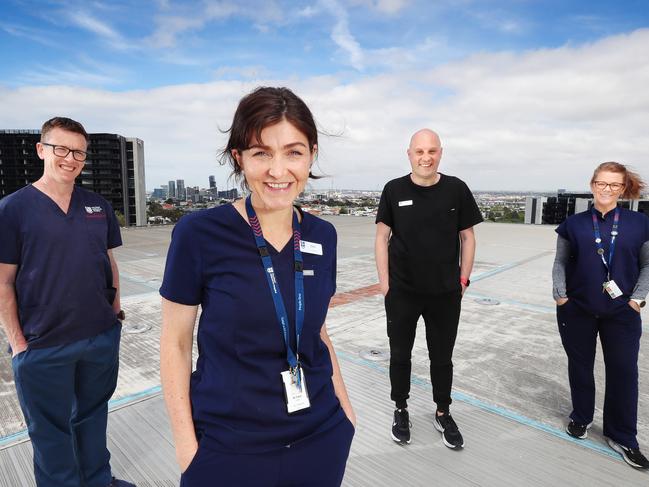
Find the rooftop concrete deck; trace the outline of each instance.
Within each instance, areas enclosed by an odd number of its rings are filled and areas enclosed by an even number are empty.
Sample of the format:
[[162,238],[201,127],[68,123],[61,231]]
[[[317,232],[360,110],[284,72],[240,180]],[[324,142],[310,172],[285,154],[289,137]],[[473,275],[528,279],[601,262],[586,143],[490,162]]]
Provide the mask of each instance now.
[[[326,320],[358,418],[358,426],[345,478],[344,486],[440,485],[481,486],[511,485],[550,486],[565,485],[624,486],[647,485],[649,475],[629,468],[604,443],[601,432],[604,375],[600,349],[595,371],[598,389],[595,423],[587,441],[572,440],[563,431],[570,404],[567,377],[567,362],[557,332],[550,286],[555,235],[551,227],[485,223],[476,227],[478,247],[471,288],[466,294],[454,359],[455,368],[453,413],[467,441],[463,452],[446,449],[432,423],[433,407],[424,334],[419,333],[413,353],[413,385],[410,402],[413,442],[405,448],[393,443],[389,434],[392,414],[386,361],[371,350],[388,352],[382,298],[378,293],[372,253],[374,224],[369,218],[339,216],[330,218],[339,232],[338,291]],[[129,317],[123,334],[119,386],[110,407],[109,436],[115,474],[144,486],[177,485],[178,475],[169,427],[160,393],[158,369],[159,303],[158,293],[171,227],[124,230],[124,246],[117,251],[123,284],[123,305]],[[31,447],[25,436],[23,420],[15,398],[9,358],[4,355],[0,360],[0,486],[34,486],[31,470]],[[649,374],[644,336],[640,359],[639,442],[649,449]]]

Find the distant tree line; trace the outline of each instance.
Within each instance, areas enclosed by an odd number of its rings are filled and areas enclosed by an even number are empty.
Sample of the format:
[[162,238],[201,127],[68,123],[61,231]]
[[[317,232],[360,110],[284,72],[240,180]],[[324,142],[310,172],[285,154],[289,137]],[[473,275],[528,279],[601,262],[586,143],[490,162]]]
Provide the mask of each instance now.
[[344,199],[345,200],[336,200],[329,198],[330,199],[314,200],[313,203],[327,206],[338,207],[376,207],[377,205],[374,199],[368,198],[361,199],[359,202],[355,202]]
[[153,201],[148,203],[147,213],[147,217],[158,217],[169,218],[170,221],[174,223],[178,221],[185,213],[181,210],[176,208],[170,209],[164,209],[160,203]]
[[512,209],[506,206],[502,207],[495,206],[488,210],[487,215],[487,220],[495,222],[516,223],[524,223],[524,212],[520,212]]

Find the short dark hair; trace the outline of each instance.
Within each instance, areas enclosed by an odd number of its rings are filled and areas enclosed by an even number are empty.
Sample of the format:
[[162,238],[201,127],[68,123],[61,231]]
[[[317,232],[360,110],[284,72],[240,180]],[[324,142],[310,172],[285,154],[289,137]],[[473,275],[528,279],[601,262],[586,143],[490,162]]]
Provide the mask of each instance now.
[[[225,132],[230,134],[226,147],[220,152],[219,159],[221,164],[229,164],[232,169],[231,176],[245,185],[245,180],[242,176],[242,169],[232,154],[233,149],[241,152],[249,148],[251,143],[261,143],[261,132],[267,127],[285,120],[289,122],[305,136],[308,142],[310,153],[313,151],[318,142],[318,132],[314,118],[310,110],[303,100],[286,87],[259,87],[241,99],[236,110],[231,127]],[[310,173],[309,177],[315,179],[319,178]]]
[[87,144],[90,140],[89,136],[81,123],[66,117],[53,117],[44,123],[41,129],[41,142],[44,142],[48,133],[52,130],[56,128],[80,134],[85,137]]

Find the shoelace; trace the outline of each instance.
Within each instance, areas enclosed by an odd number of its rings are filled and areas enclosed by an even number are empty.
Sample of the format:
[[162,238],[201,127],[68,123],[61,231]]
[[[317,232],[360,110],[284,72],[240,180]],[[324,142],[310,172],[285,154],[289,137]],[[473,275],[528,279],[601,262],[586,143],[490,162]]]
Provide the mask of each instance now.
[[404,428],[412,426],[409,420],[408,414],[404,412],[405,413],[397,413],[397,426],[400,428]]
[[450,414],[445,414],[441,416],[439,416],[439,420],[443,427],[446,432],[447,429],[449,433],[452,433],[458,431],[458,428],[454,420]]

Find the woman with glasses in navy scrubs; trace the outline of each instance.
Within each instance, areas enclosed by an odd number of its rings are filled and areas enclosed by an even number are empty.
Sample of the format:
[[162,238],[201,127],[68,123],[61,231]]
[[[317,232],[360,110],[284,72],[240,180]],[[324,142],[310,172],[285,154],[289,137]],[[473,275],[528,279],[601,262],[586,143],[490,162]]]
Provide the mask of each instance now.
[[568,358],[568,369],[573,409],[566,431],[573,438],[584,439],[593,420],[595,404],[595,384],[593,371],[598,333],[602,347],[606,373],[605,396],[603,414],[603,432],[610,447],[619,453],[629,465],[639,469],[649,469],[649,462],[641,452],[637,441],[638,357],[642,326],[640,313],[649,289],[649,218],[641,213],[625,209],[618,205],[618,199],[637,199],[645,185],[638,175],[617,162],[606,162],[596,167],[590,184],[594,199],[593,208],[569,217],[558,228],[557,252],[553,270],[553,291],[557,306],[557,320],[562,342]]
[[[161,342],[161,378],[181,473],[181,486],[193,487],[208,486],[337,486],[341,484],[355,426],[355,418],[325,324],[329,302],[335,291],[336,265],[336,231],[331,224],[302,211],[292,204],[306,186],[317,149],[317,129],[311,113],[305,103],[287,88],[259,88],[241,99],[229,132],[229,142],[221,155],[251,194],[243,200],[184,216],[174,229],[161,290],[163,318]],[[201,311],[197,335],[199,353],[195,372],[191,372],[194,322],[200,305]]]

